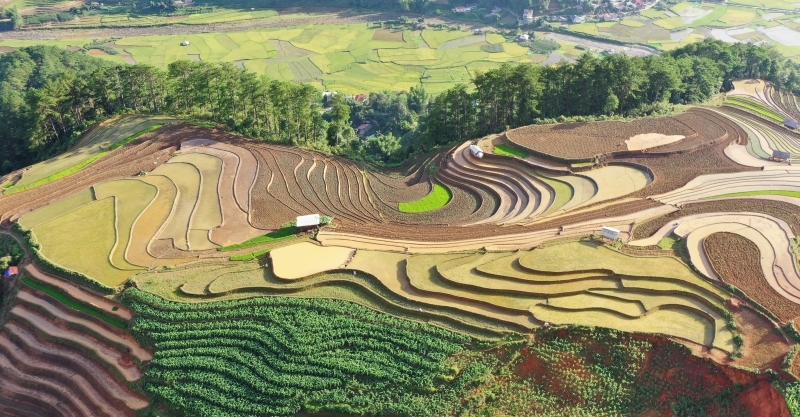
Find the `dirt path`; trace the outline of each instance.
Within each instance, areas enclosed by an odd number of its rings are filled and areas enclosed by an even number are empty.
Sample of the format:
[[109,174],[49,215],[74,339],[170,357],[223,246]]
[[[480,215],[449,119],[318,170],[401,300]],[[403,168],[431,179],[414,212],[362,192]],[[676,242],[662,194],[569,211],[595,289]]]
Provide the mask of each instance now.
[[110,330],[94,321],[75,316],[64,310],[56,306],[47,300],[37,296],[24,287],[18,294],[18,299],[30,304],[36,305],[44,309],[55,318],[83,327],[114,344],[122,346],[128,350],[141,361],[147,361],[152,360],[152,355],[140,346],[131,336],[126,333],[120,334]]
[[31,263],[23,265],[23,269],[29,273],[34,278],[39,281],[58,288],[76,300],[90,305],[106,313],[110,314],[127,321],[133,318],[131,311],[127,307],[89,292],[76,285],[54,277],[43,272]]

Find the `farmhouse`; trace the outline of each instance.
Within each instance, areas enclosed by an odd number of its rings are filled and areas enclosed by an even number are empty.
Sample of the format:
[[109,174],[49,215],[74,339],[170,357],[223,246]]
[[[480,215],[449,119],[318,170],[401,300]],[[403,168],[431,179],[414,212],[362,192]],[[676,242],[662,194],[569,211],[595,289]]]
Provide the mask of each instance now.
[[530,36],[527,34],[523,34],[518,37],[518,42],[527,42],[530,40]]
[[313,229],[320,225],[320,214],[310,214],[310,215],[297,216],[295,225],[297,232],[301,232]]
[[4,277],[6,278],[10,278],[14,277],[18,275],[18,267],[16,266],[9,266],[4,273]]
[[781,162],[785,162],[789,160],[791,156],[789,152],[782,151],[778,150],[773,150],[771,160]]
[[467,6],[458,6],[452,9],[453,12],[458,13],[464,13],[476,10],[477,9],[477,5],[469,5]]
[[585,21],[585,16],[575,15],[574,15],[570,17],[570,22],[574,24],[578,24],[586,22]]
[[785,119],[784,122],[784,126],[786,126],[788,128],[795,130],[800,126],[798,122],[792,119]]
[[523,14],[523,20],[529,23],[533,21],[534,17],[534,14],[532,9],[524,9]]
[[367,134],[368,132],[372,130],[372,125],[369,123],[363,123],[357,127],[357,134],[360,138],[361,137]]
[[612,241],[616,240],[619,236],[620,232],[619,230],[611,227],[603,226],[600,232],[600,236],[605,239],[608,239]]

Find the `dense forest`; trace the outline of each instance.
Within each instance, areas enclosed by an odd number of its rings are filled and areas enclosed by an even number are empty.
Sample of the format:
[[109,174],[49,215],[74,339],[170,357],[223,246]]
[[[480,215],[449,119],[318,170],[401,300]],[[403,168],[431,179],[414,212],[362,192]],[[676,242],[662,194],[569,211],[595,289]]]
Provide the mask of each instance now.
[[[0,56],[0,146],[4,151],[0,159],[0,173],[5,173],[66,151],[92,124],[114,114],[129,113],[169,114],[214,122],[246,136],[384,162],[399,162],[414,152],[526,124],[554,122],[580,118],[632,117],[663,113],[672,104],[700,103],[720,91],[726,81],[739,78],[764,78],[782,88],[800,92],[799,68],[772,49],[745,44],[728,44],[718,41],[704,41],[658,56],[640,57],[583,55],[576,63],[545,67],[530,64],[506,65],[476,76],[471,85],[458,85],[431,100],[421,86],[406,92],[372,92],[364,105],[337,95],[323,105],[321,92],[311,85],[271,80],[231,65],[184,61],[172,62],[166,71],[147,65],[119,65],[53,47],[27,47]],[[375,135],[360,141],[352,126],[366,122],[373,124]]]

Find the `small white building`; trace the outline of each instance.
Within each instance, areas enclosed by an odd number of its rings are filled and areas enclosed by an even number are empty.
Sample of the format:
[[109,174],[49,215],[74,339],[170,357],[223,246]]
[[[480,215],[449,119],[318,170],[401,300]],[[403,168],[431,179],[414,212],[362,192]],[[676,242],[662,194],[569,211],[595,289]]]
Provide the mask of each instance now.
[[527,34],[523,34],[518,37],[518,42],[526,42],[530,41],[530,36]]
[[524,9],[523,12],[523,20],[528,23],[532,22],[534,18],[534,11],[531,9]]
[[319,226],[321,221],[320,214],[311,214],[309,215],[298,216],[296,219],[295,226],[298,231],[302,231],[311,229]]
[[469,149],[472,155],[477,158],[480,159],[484,157],[484,152],[476,145],[470,145]]
[[601,237],[608,239],[612,241],[616,240],[619,236],[620,232],[619,230],[611,227],[603,226],[601,229],[600,233]]
[[190,44],[191,43],[187,40],[186,40],[182,42],[181,45],[182,46],[189,46]]

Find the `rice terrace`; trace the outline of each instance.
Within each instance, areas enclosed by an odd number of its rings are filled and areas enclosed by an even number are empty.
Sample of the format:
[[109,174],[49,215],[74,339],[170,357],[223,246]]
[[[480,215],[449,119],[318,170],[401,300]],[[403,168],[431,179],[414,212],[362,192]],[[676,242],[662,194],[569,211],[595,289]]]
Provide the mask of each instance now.
[[[36,0],[7,2],[0,13],[0,346],[0,416],[44,417],[424,416],[800,416],[800,73],[795,50],[762,44],[792,31],[795,5],[775,1],[707,3],[588,2],[597,16],[583,22],[573,4],[534,1],[517,13],[515,2],[456,5],[423,1],[317,2],[268,10],[246,3],[103,4]],[[632,9],[616,21],[599,21],[615,7]],[[771,21],[751,31],[739,26]]]

